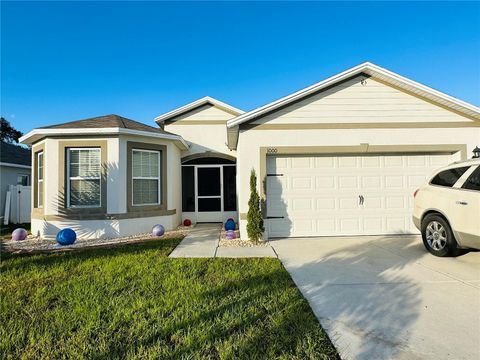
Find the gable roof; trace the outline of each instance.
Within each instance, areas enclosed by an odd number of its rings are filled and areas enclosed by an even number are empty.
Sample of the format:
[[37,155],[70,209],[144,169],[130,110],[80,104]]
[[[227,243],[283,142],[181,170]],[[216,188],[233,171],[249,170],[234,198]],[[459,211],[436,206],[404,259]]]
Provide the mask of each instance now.
[[19,141],[26,144],[32,144],[48,136],[63,136],[92,135],[105,135],[126,134],[152,137],[177,141],[181,148],[188,149],[188,145],[183,138],[179,135],[126,118],[114,114],[79,120],[43,127],[35,129],[20,138]]
[[107,115],[95,117],[63,123],[49,126],[42,127],[39,129],[67,129],[90,128],[121,128],[133,130],[145,131],[157,133],[166,133],[165,131],[159,128],[154,127],[126,118],[119,116],[120,115],[110,114],[112,115]]
[[31,166],[31,150],[17,145],[8,143],[1,141],[0,144],[0,162],[6,164],[14,164],[26,166]]
[[158,116],[154,120],[159,124],[164,123],[164,122],[200,107],[209,104],[236,116],[245,113],[241,110],[223,102],[208,96],[204,97],[183,106]]
[[347,79],[361,74],[365,74],[391,85],[416,94],[420,96],[444,107],[463,114],[468,117],[480,120],[480,108],[416,82],[408,79],[388,70],[378,66],[369,62],[365,62],[333,76],[272,102],[252,110],[226,122],[228,129],[258,118],[324,89],[332,86]]

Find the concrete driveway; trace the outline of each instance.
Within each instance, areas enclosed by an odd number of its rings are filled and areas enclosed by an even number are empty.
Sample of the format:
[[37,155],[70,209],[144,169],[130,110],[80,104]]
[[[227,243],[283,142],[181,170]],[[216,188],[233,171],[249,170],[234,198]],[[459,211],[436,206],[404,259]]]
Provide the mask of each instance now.
[[471,252],[455,258],[437,258],[424,251],[420,236],[385,236],[381,237],[337,237],[333,238],[281,239],[271,242],[280,259],[307,300],[344,359],[480,359],[480,252]]

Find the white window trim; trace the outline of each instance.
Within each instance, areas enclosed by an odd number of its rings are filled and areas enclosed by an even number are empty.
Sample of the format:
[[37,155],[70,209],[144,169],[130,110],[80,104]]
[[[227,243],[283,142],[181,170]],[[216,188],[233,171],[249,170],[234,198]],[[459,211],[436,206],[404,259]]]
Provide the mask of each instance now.
[[[162,155],[160,150],[155,150],[141,149],[133,148],[131,156],[132,161],[131,162],[131,172],[132,176],[131,180],[132,180],[131,190],[132,206],[153,206],[162,204],[161,191],[161,155]],[[139,152],[158,153],[158,177],[135,177],[133,174],[134,159],[133,154],[135,151]],[[133,181],[136,180],[157,180],[158,201],[155,203],[150,203],[134,204],[134,190]]]
[[[41,198],[40,193],[40,183],[42,184],[43,190],[43,195],[45,192],[44,182],[45,172],[45,168],[44,153],[45,152],[41,151],[36,154],[37,158],[36,168],[37,176],[37,195],[37,208],[43,208],[44,204],[43,203],[43,198]],[[42,179],[40,179],[39,173],[40,155],[42,158]]]
[[[67,150],[67,208],[101,208],[102,197],[101,174],[97,177],[83,177],[79,176],[75,177],[70,177],[70,150],[94,150],[99,152],[100,156],[99,155],[100,161],[100,167],[101,165],[101,148],[97,147],[88,147],[90,148],[82,147],[68,147]],[[71,193],[70,192],[70,184],[71,180],[99,180],[99,190],[100,188],[99,196],[99,200],[98,205],[71,205],[70,202]]]
[[25,185],[23,186],[28,186],[29,183],[30,185],[30,175],[26,174],[17,174],[17,185],[22,185],[18,183],[18,179],[21,178],[26,177],[27,179],[27,185]]

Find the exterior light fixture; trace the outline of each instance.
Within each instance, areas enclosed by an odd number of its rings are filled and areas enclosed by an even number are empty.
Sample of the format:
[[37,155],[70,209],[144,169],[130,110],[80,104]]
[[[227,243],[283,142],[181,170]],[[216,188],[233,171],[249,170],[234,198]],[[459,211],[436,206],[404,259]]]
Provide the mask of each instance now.
[[480,158],[480,149],[477,145],[473,151],[472,151],[474,155],[473,158]]

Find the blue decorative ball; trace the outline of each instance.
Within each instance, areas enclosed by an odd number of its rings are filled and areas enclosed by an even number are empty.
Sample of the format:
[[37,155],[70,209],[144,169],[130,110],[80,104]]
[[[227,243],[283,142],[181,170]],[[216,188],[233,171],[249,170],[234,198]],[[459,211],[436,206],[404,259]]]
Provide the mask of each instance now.
[[235,230],[236,225],[234,220],[230,218],[231,219],[228,219],[225,223],[224,227],[226,231],[231,230]]
[[73,244],[76,240],[76,235],[75,231],[69,228],[66,228],[59,231],[56,236],[56,240],[61,246],[69,245]]
[[165,232],[165,228],[161,225],[159,224],[157,224],[153,226],[152,231],[152,235],[155,236],[159,237],[163,236]]

